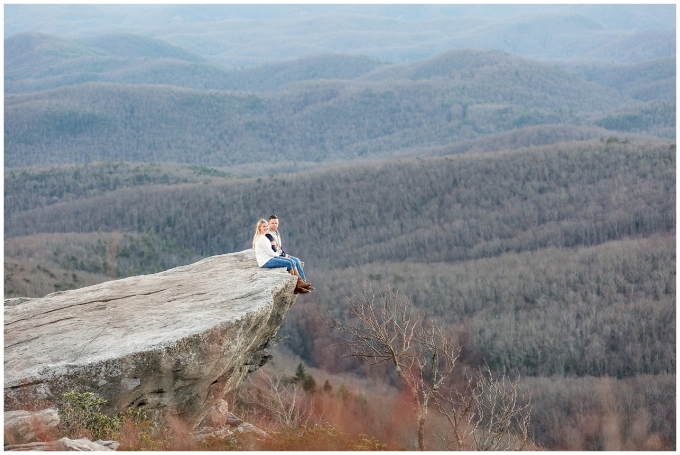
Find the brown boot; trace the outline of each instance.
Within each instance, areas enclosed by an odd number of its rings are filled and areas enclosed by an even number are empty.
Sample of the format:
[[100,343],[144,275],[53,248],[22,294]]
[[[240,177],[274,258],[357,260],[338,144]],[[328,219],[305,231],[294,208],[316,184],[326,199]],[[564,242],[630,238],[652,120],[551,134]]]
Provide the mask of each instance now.
[[308,290],[309,291],[314,290],[314,288],[308,283],[303,280],[299,277],[297,282],[296,287]]
[[295,294],[306,294],[310,292],[312,292],[308,290],[300,287],[296,287],[293,292]]

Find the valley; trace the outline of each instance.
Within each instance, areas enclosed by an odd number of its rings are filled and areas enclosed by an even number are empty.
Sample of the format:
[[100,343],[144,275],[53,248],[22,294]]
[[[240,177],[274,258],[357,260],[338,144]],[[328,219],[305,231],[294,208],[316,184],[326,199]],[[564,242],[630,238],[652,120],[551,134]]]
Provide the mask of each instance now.
[[[262,11],[243,6],[237,20],[215,5],[193,9],[184,5],[112,7],[108,11],[124,28],[104,27],[105,19],[72,21],[68,8],[50,4],[51,21],[32,16],[20,6],[7,4],[5,25],[4,298],[36,297],[136,275],[156,273],[208,257],[249,249],[256,221],[273,213],[279,217],[286,250],[301,259],[316,292],[298,297],[278,332],[286,337],[263,372],[290,378],[299,365],[316,378],[315,392],[304,392],[341,431],[386,442],[389,450],[414,449],[415,429],[390,416],[412,412],[394,368],[366,365],[345,355],[339,334],[318,322],[326,315],[341,316],[347,294],[363,287],[400,290],[423,315],[445,326],[462,348],[453,384],[482,367],[520,378],[521,390],[532,396],[532,440],[547,450],[675,450],[676,290],[676,93],[675,26],[637,4],[613,9],[572,5],[563,11],[508,5],[489,15],[484,6],[445,5],[424,9],[308,5]],[[229,404],[245,413],[252,411],[234,395]],[[444,421],[437,415],[427,429],[432,432]],[[100,7],[92,4],[86,8],[96,18]],[[59,32],[72,22],[72,33]]]

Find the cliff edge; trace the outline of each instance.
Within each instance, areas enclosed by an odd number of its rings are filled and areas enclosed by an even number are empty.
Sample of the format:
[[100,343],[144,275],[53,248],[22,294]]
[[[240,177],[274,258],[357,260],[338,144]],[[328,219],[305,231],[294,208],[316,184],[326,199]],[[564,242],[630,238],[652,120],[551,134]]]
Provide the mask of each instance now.
[[241,252],[210,257],[193,264],[150,275],[137,276],[70,291],[53,293],[43,298],[29,299],[7,299],[4,311],[4,378],[5,410],[20,409],[24,400],[35,398],[58,400],[62,393],[73,390],[78,392],[93,391],[107,399],[110,410],[119,411],[131,406],[144,408],[149,416],[160,420],[174,415],[192,427],[197,425],[209,410],[225,393],[235,389],[248,374],[267,362],[266,350],[270,347],[288,309],[295,302],[294,287],[297,280],[282,268],[264,269],[257,267],[253,249]]

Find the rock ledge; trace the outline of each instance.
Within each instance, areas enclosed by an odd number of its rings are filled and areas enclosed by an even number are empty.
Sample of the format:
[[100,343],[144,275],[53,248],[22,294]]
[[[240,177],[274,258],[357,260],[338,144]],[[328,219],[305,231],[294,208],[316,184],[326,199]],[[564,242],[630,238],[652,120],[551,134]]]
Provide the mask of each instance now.
[[193,264],[151,275],[137,276],[18,302],[15,298],[5,306],[4,359],[5,410],[20,409],[22,400],[34,398],[54,400],[67,391],[93,391],[106,398],[112,411],[120,411],[130,406],[143,407],[152,418],[178,417],[192,427],[199,423],[208,411],[225,393],[235,389],[249,372],[255,370],[268,359],[265,352],[270,347],[288,309],[296,301],[293,292],[296,280],[283,269],[262,269],[257,266],[253,249],[241,252],[210,257]]

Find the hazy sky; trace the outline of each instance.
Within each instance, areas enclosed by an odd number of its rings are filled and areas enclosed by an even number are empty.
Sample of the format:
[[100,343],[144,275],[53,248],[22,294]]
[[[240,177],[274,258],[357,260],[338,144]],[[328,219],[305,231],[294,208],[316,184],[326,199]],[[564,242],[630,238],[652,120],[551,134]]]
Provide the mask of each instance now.
[[429,57],[457,48],[479,48],[499,50],[528,58],[545,59],[605,59],[629,63],[675,55],[675,5],[610,4],[546,4],[538,5],[516,4],[485,5],[477,4],[417,4],[383,5],[319,4],[232,5],[132,4],[105,5],[91,4],[4,5],[5,38],[24,32],[35,32],[74,38],[83,38],[110,33],[130,33],[155,38],[178,46],[207,58],[214,63],[229,67],[243,67],[314,54],[343,53],[365,56],[391,62],[407,62]]
[[233,19],[267,20],[284,19],[298,19],[333,14],[355,14],[368,16],[396,18],[403,20],[418,20],[448,17],[467,17],[502,18],[543,13],[573,13],[595,20],[607,27],[619,29],[675,29],[675,5],[634,5],[545,4],[541,5],[511,4],[482,5],[478,4],[435,4],[431,5],[411,4],[384,5],[310,4],[240,5],[187,5],[165,4],[150,5],[46,4],[39,5],[25,4],[6,4],[4,8],[6,37],[24,31],[29,31],[70,35],[88,33],[100,33],[116,30],[138,31],[164,25],[211,22]]

